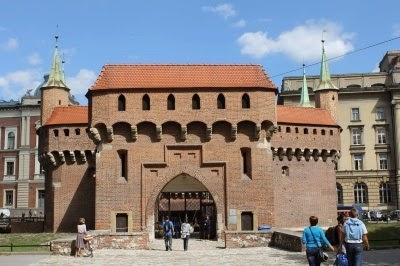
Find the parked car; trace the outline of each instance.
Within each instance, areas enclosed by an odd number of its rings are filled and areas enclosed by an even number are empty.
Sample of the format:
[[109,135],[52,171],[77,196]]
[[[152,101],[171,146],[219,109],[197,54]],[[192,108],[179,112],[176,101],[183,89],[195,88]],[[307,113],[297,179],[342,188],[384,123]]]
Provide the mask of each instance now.
[[1,210],[0,208],[0,232],[10,232],[11,230],[10,215],[10,211],[11,210],[2,208]]
[[400,220],[400,210],[395,210],[390,212],[390,216],[391,220]]

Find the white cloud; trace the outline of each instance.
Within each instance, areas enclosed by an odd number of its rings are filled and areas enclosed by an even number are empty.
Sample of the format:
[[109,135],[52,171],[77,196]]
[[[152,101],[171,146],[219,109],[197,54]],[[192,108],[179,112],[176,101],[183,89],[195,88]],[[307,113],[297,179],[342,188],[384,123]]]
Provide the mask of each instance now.
[[6,42],[1,45],[4,50],[9,51],[17,49],[19,47],[19,43],[17,39],[15,38],[9,38]]
[[376,64],[373,70],[371,71],[375,73],[380,72],[379,63],[376,63]]
[[95,72],[91,70],[85,69],[80,69],[76,76],[68,77],[66,81],[67,85],[71,90],[72,95],[77,95],[77,96],[86,94],[86,93],[89,88],[93,83],[96,80],[97,76]]
[[327,52],[329,57],[334,57],[353,50],[354,48],[352,42],[354,34],[344,32],[340,25],[333,22],[325,21],[315,21],[311,20],[302,25],[299,25],[288,31],[281,32],[277,38],[272,38],[268,36],[267,32],[247,32],[240,36],[237,41],[241,48],[241,53],[247,55],[257,58],[261,58],[269,54],[278,53],[282,53],[296,61],[300,62],[304,61],[311,61],[319,59],[321,55],[321,45],[320,41],[322,36],[322,32],[325,31],[324,36]]
[[38,65],[42,63],[42,60],[40,56],[37,52],[34,53],[28,56],[28,63],[33,66]]
[[27,69],[23,70],[16,70],[18,71],[8,73],[0,77],[0,97],[6,100],[11,99],[18,99],[25,94],[26,90],[35,89],[40,83],[42,78],[39,71],[35,69]]
[[394,24],[392,28],[393,28],[393,36],[396,37],[400,36],[400,23],[396,23],[398,24]]
[[235,26],[234,27],[240,28],[245,27],[247,23],[246,24],[246,20],[242,19],[239,20],[231,25]]
[[216,6],[204,6],[202,7],[203,11],[215,13],[221,16],[225,19],[227,19],[230,17],[234,17],[236,14],[237,13],[233,5],[228,3],[224,3]]

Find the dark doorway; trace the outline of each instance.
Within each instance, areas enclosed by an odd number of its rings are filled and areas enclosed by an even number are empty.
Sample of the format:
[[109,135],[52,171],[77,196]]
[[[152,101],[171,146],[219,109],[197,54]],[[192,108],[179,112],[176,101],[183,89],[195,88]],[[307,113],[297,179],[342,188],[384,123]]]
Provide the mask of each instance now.
[[241,230],[244,231],[253,231],[253,213],[251,212],[242,212],[241,215]]
[[125,213],[120,213],[116,215],[116,232],[128,232],[128,215]]

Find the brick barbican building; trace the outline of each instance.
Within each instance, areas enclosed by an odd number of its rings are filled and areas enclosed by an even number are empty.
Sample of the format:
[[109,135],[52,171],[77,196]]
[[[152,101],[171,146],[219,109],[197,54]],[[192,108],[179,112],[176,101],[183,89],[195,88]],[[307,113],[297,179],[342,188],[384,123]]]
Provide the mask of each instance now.
[[[335,224],[336,214],[336,183],[334,166],[340,151],[340,128],[336,122],[337,90],[330,87],[330,80],[321,79],[321,89],[315,92],[317,108],[276,106],[276,88],[260,65],[131,65],[125,64],[105,65],[97,79],[87,93],[88,106],[72,105],[56,47],[49,79],[42,87],[42,105],[40,137],[40,159],[45,168],[46,199],[45,203],[46,225],[48,231],[75,231],[78,218],[85,217],[89,228],[114,232],[138,232],[153,238],[157,231],[159,222],[167,215],[177,222],[187,216],[192,223],[200,223],[207,214],[212,222],[212,230],[215,238],[225,231],[257,230],[258,225],[267,224],[277,227],[299,227],[308,224],[309,215],[319,215],[321,225]],[[321,68],[327,69],[324,59]]]

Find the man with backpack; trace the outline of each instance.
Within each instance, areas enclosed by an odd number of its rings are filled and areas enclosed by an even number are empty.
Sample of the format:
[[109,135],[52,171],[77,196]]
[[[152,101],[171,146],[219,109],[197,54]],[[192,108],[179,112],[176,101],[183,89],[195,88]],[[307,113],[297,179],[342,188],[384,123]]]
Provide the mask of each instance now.
[[362,221],[358,219],[358,211],[354,208],[350,210],[350,216],[344,224],[343,229],[345,245],[348,259],[348,266],[361,266],[363,259],[363,246],[367,250],[369,250],[369,244],[367,234],[367,230],[365,225]]
[[164,237],[165,243],[166,251],[172,251],[172,237],[174,234],[174,227],[172,221],[170,221],[168,216],[167,215],[163,224]]

